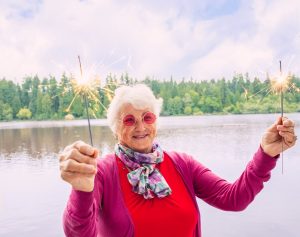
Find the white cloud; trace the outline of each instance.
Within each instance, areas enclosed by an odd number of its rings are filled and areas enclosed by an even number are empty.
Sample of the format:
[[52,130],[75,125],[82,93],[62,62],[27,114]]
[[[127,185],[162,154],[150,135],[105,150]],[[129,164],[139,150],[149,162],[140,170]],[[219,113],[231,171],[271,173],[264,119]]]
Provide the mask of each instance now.
[[77,66],[77,55],[81,54],[84,64],[98,64],[99,73],[105,74],[109,71],[116,73],[128,71],[130,75],[142,78],[147,75],[167,78],[172,75],[176,77],[190,77],[202,79],[218,78],[222,76],[230,77],[235,72],[248,72],[252,75],[258,75],[261,71],[272,70],[279,58],[291,62],[288,66],[290,70],[299,73],[297,66],[300,62],[299,56],[300,50],[300,27],[298,21],[298,12],[300,12],[300,4],[296,0],[286,1],[254,1],[250,3],[242,1],[238,9],[220,16],[214,16],[210,19],[201,19],[201,11],[209,8],[209,1],[200,4],[195,1],[186,4],[169,2],[162,4],[137,1],[100,1],[47,0],[43,1],[30,1],[20,4],[18,0],[0,4],[0,77],[19,80],[25,75],[36,74],[43,76],[51,74],[58,76],[62,74],[63,70],[69,70]]
[[248,73],[252,76],[259,76],[260,78],[265,77],[266,68],[264,68],[267,62],[272,61],[273,57],[273,53],[271,49],[263,46],[259,47],[256,42],[258,41],[238,43],[231,41],[225,41],[213,50],[206,56],[194,62],[191,66],[192,75],[197,79],[215,79],[222,78],[224,75],[226,79],[231,79],[234,74],[239,73]]
[[[251,6],[244,5],[233,17],[234,21],[241,21],[245,17],[250,17],[248,24],[250,29],[241,28],[236,30],[233,35],[225,35],[207,55],[200,57],[191,64],[191,74],[199,78],[205,79],[225,77],[230,78],[236,73],[249,73],[252,77],[256,76],[263,78],[267,72],[274,73],[278,71],[278,61],[282,59],[285,71],[290,71],[299,75],[299,70],[298,66],[300,62],[299,38],[300,26],[298,19],[298,14],[300,10],[300,5],[298,1],[289,2],[289,4],[285,1],[272,1],[271,4],[267,1],[254,1]],[[225,17],[223,23],[230,26],[233,23]],[[218,31],[219,27],[212,27]],[[218,37],[222,37],[218,32]]]

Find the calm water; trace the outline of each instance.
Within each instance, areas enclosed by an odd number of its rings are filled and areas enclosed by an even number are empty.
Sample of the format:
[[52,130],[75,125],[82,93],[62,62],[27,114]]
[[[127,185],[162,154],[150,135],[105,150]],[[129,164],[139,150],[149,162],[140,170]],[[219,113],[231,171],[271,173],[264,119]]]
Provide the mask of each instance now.
[[[45,237],[64,236],[61,223],[61,218],[70,190],[69,185],[60,180],[57,155],[65,146],[79,139],[88,141],[88,132],[85,121],[73,121],[71,122],[46,122],[0,123],[0,236],[11,237],[25,236],[30,237],[44,236]],[[233,182],[240,174],[258,147],[262,132],[274,121],[277,115],[242,115],[240,116],[214,116],[161,118],[159,134],[157,139],[166,150],[172,150],[183,151],[192,155],[219,175]],[[272,179],[265,184],[265,188],[245,211],[236,213],[232,212],[225,212],[209,206],[202,201],[197,202],[201,209],[203,237],[217,237],[221,236],[230,237],[266,236],[279,237],[286,236],[290,237],[299,236],[300,230],[300,148],[299,144],[291,150],[284,153],[284,175],[281,174],[281,159],[272,174]],[[104,120],[92,120],[94,144],[105,154],[111,152],[115,141]],[[298,125],[300,124],[300,114],[290,114],[289,117],[295,120]],[[300,133],[299,125],[296,129],[299,137]]]

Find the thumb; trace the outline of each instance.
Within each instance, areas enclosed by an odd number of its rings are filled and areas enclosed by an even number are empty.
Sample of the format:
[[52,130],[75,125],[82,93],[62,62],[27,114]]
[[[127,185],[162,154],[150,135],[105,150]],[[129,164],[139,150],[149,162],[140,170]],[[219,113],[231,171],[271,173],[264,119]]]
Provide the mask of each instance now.
[[281,117],[278,117],[275,123],[276,127],[278,125],[282,125],[283,123],[284,117],[280,116]]
[[277,118],[274,124],[271,125],[267,130],[267,131],[272,132],[277,132],[277,125],[281,125],[282,123],[282,117],[281,116]]

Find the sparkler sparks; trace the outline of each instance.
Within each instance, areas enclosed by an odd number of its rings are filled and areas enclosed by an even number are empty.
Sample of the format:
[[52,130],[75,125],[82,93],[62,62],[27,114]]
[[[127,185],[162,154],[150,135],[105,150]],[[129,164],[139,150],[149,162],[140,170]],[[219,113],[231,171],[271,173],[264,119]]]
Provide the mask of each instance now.
[[[69,112],[77,97],[81,97],[84,101],[88,122],[90,142],[93,147],[93,142],[91,129],[89,111],[96,119],[96,112],[98,111],[99,105],[103,107],[106,111],[107,109],[103,103],[101,102],[100,97],[101,93],[105,94],[109,100],[112,98],[113,91],[106,87],[101,87],[101,82],[100,78],[92,69],[88,70],[83,73],[80,57],[79,55],[78,57],[80,69],[80,74],[71,74],[71,84],[74,92],[74,96],[71,101],[66,111]],[[90,108],[90,106],[91,105],[94,107]]]
[[[291,78],[292,78],[290,74],[283,73],[280,65],[280,74],[272,78],[271,79],[271,87],[273,92],[278,93],[283,93],[289,89],[290,88],[290,84]],[[280,60],[280,64],[281,66],[281,62]]]
[[[112,98],[113,91],[109,89],[106,84],[106,86],[102,86],[101,83],[100,77],[96,74],[94,68],[89,69],[91,70],[85,70],[84,74],[83,72],[82,74],[82,66],[80,66],[80,70],[80,74],[77,74],[71,73],[71,84],[74,92],[74,96],[68,107],[65,111],[69,112],[73,104],[77,97],[86,97],[88,101],[92,102],[95,106],[90,110],[95,118],[97,117],[95,113],[98,109],[99,104],[105,110],[107,110],[106,106],[101,102],[100,97],[101,93],[105,94],[109,100]],[[79,56],[80,65],[81,65],[80,57]]]

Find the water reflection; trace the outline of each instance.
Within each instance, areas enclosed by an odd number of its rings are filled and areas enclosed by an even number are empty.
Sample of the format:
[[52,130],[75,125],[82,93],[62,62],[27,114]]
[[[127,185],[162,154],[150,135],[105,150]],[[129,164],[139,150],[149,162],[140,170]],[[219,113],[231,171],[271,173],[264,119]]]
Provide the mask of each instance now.
[[[2,158],[10,158],[9,154],[21,152],[29,154],[33,158],[41,158],[46,152],[57,153],[67,145],[77,140],[89,141],[88,130],[85,119],[81,121],[51,122],[26,122],[22,125],[20,122],[12,123],[4,123],[1,127],[7,129],[0,129],[0,151],[2,154]],[[221,136],[228,133],[228,138],[234,133],[239,136],[239,130],[252,129],[258,132],[262,131],[265,127],[273,122],[275,115],[246,115],[234,116],[230,115],[228,116],[211,116],[189,117],[166,117],[160,118],[159,125],[159,138],[174,140],[182,134],[192,134],[188,139],[196,135],[205,139],[215,139],[214,135]],[[114,144],[115,140],[110,130],[106,125],[106,120],[93,120],[92,127],[93,138],[96,147],[110,151]],[[249,133],[242,133],[249,137],[254,131],[249,131]],[[241,139],[233,139],[232,142],[239,142]],[[198,135],[204,134],[203,137]]]
[[[51,123],[39,123],[37,129],[33,123],[17,124],[17,129],[12,128],[14,124],[6,124],[6,129],[0,129],[0,236],[10,237],[21,236],[28,236],[32,237],[41,236],[63,236],[61,217],[70,189],[69,185],[60,180],[57,155],[64,147],[77,140],[89,141],[88,132],[86,121],[77,121],[71,124],[61,122],[57,127],[51,127]],[[262,132],[275,120],[276,116],[272,115],[242,115],[240,116],[211,116],[191,117],[161,118],[158,139],[164,149],[182,151],[190,154],[221,176],[231,181],[235,180],[240,174],[258,147]],[[202,213],[203,235],[211,237],[224,236],[236,237],[241,236],[270,236],[274,237],[289,236],[298,236],[300,231],[298,223],[300,216],[300,206],[296,204],[300,197],[300,185],[299,181],[300,165],[300,152],[299,145],[291,151],[285,152],[285,174],[281,174],[281,162],[275,170],[274,169],[271,181],[266,184],[265,190],[256,198],[255,203],[244,212],[238,213],[222,212],[199,201],[199,205]],[[104,121],[92,121],[94,144],[105,154],[113,151],[115,139]],[[300,124],[300,114],[291,114],[290,117]],[[299,126],[296,133],[300,134]]]
[[[45,154],[49,153],[57,153],[61,151],[65,146],[72,143],[77,140],[88,141],[88,135],[86,127],[67,127],[59,128],[56,127],[52,128],[33,128],[11,129],[0,130],[0,150],[4,159],[11,159],[11,154],[22,153],[29,154],[32,158],[41,159]],[[114,139],[110,130],[106,127],[93,127],[93,136],[95,141],[95,146],[103,148],[104,147],[111,147]]]

